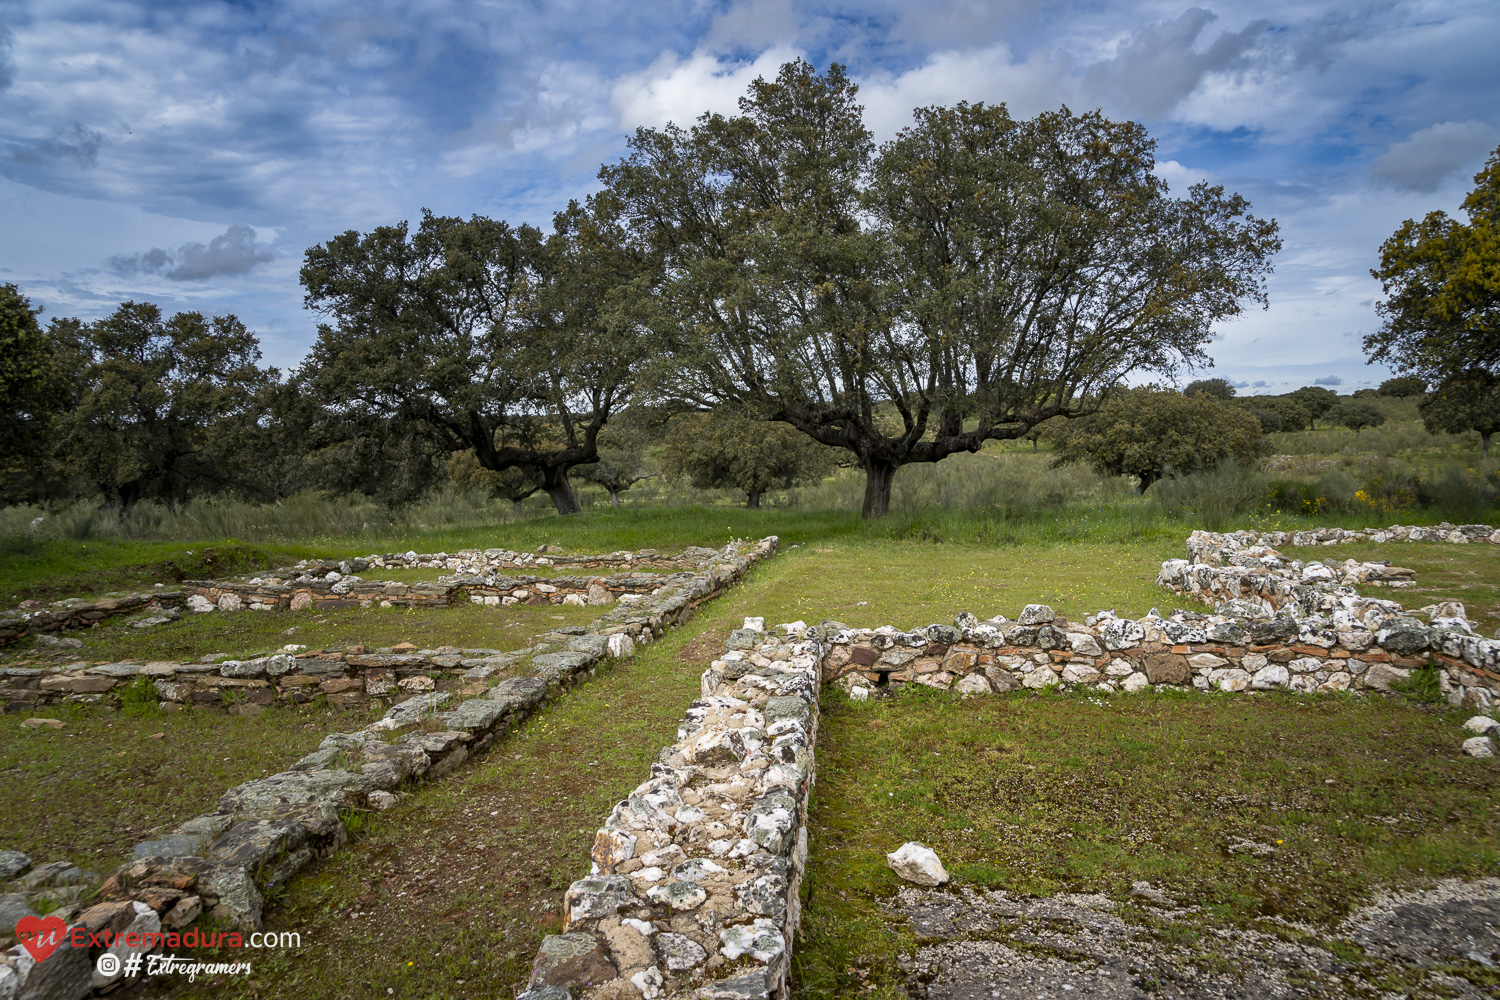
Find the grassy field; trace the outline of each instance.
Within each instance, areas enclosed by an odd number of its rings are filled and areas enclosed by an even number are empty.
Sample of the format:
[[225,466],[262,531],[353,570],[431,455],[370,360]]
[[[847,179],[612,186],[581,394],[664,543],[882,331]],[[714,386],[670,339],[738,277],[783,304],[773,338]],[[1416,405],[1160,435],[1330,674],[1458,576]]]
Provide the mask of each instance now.
[[[0,545],[0,604],[259,570],[305,557],[559,544],[569,551],[664,550],[779,534],[783,550],[670,636],[564,696],[449,779],[419,787],[390,813],[356,815],[354,840],[334,858],[315,864],[269,901],[269,927],[303,932],[300,951],[258,954],[253,978],[174,986],[179,996],[450,998],[515,994],[542,935],[557,930],[562,889],[587,871],[590,834],[615,802],[641,780],[698,689],[698,676],[743,617],[908,627],[951,621],[959,611],[1014,617],[1026,603],[1044,602],[1074,621],[1107,607],[1133,617],[1190,603],[1153,585],[1161,560],[1182,556],[1191,521],[1167,517],[1153,501],[1105,489],[1088,502],[975,510],[921,506],[868,525],[846,510],[698,508],[590,510],[575,518],[306,536],[295,542],[15,539]],[[911,838],[936,847],[960,886],[993,886],[1042,895],[1082,889],[1127,899],[1132,881],[1142,878],[1203,909],[1199,919],[1162,930],[1180,941],[1212,940],[1209,926],[1262,924],[1272,916],[1323,926],[1378,890],[1450,875],[1493,874],[1500,863],[1500,763],[1459,757],[1461,715],[1386,697],[1022,694],[968,701],[924,691],[860,705],[826,693],[803,927],[794,963],[799,997],[904,996],[898,961],[915,943],[884,908],[896,887],[883,855]],[[71,709],[60,732],[21,730],[12,717],[0,738],[0,794],[24,807],[0,822],[0,845],[105,870],[130,844],[198,812],[232,784],[282,768],[333,729],[353,728],[352,717],[278,708],[252,720],[194,711],[169,716]],[[345,609],[327,614],[194,616],[146,631],[113,624],[81,634],[87,659],[150,659],[264,652],[286,644],[517,647],[541,629],[590,620],[597,609],[462,607],[447,609]],[[1289,550],[1294,558],[1383,558],[1418,570],[1418,589],[1370,592],[1415,606],[1456,597],[1490,630],[1500,624],[1500,562],[1488,546],[1386,545]],[[1260,515],[1255,527],[1362,526],[1358,515]],[[936,494],[961,487],[946,473],[918,484]],[[361,574],[411,580],[443,574],[419,570]],[[1227,848],[1237,839],[1266,846],[1264,858]],[[1046,458],[1010,451],[1006,460],[1034,464]],[[1400,518],[1405,524],[1437,521],[1437,512]]]
[[[1160,596],[1151,583],[1162,555],[1118,545],[1075,545],[1054,550],[1050,580],[1043,579],[1041,547],[1013,549],[892,542],[855,545],[807,545],[780,555],[702,610],[694,621],[624,665],[615,665],[549,707],[455,778],[423,788],[390,813],[373,818],[350,848],[296,880],[268,914],[273,928],[303,930],[304,950],[266,957],[252,982],[239,984],[245,995],[296,996],[315,984],[332,997],[460,998],[476,991],[510,996],[523,982],[541,935],[558,930],[559,902],[565,886],[588,871],[591,834],[613,804],[643,779],[657,750],[672,740],[683,709],[697,694],[699,675],[746,614],[765,615],[769,621],[840,619],[855,624],[949,622],[959,608],[1014,614],[1039,591],[1066,615],[1090,612],[1085,597],[1140,611]],[[221,983],[211,993],[179,987],[182,996],[224,995]]]
[[344,647],[360,643],[371,649],[409,642],[421,649],[449,645],[465,648],[519,649],[535,635],[555,627],[586,624],[598,616],[601,609],[568,605],[463,606],[420,608],[392,607],[348,608],[325,612],[235,612],[185,613],[179,620],[143,629],[132,628],[127,618],[109,619],[94,628],[67,633],[85,643],[82,648],[54,650],[28,638],[3,651],[4,662],[13,663],[35,660],[192,660],[206,654],[220,653],[242,658],[272,652],[291,642],[313,648]]
[[[1269,914],[1324,921],[1377,888],[1440,875],[1492,871],[1500,844],[1494,805],[1500,768],[1457,756],[1458,717],[1388,699],[1266,697],[1023,695],[967,701],[919,692],[895,701],[855,705],[830,692],[825,703],[804,929],[797,955],[798,996],[844,997],[874,983],[878,995],[901,996],[897,958],[914,944],[880,907],[896,887],[882,856],[908,838],[936,846],[961,885],[996,886],[1043,894],[1085,887],[1119,896],[1141,877],[1205,905],[1208,922],[1250,922]],[[668,742],[702,670],[743,615],[909,626],[950,619],[957,609],[1013,614],[1029,600],[1045,599],[1071,618],[1108,606],[1136,615],[1163,598],[1150,581],[1175,544],[994,548],[906,543],[804,545],[759,568],[685,628],[556,702],[455,778],[421,789],[391,813],[370,819],[353,845],[295,881],[270,910],[271,927],[303,931],[304,949],[265,957],[243,995],[294,996],[317,984],[330,996],[461,997],[476,991],[510,996],[521,983],[541,935],[558,929],[560,892],[587,870],[590,833],[612,805],[642,778],[656,749]],[[1274,847],[1268,860],[1233,854],[1224,848],[1236,836]]]
[[[963,701],[948,694],[913,692],[896,701],[852,703],[830,689],[825,696],[811,824],[804,932],[795,961],[799,997],[844,997],[873,985],[872,997],[905,997],[899,958],[916,947],[909,930],[881,907],[899,887],[884,855],[910,839],[934,847],[953,877],[953,887],[993,887],[1045,897],[1064,892],[1102,893],[1130,905],[1132,881],[1145,880],[1202,913],[1166,930],[1180,943],[1200,941],[1206,955],[1213,953],[1211,927],[1254,925],[1268,917],[1327,927],[1380,889],[1423,884],[1440,877],[1493,875],[1500,860],[1500,764],[1459,755],[1462,713],[1434,711],[1385,698],[1207,695],[1170,692],[1137,696],[1019,695]],[[1249,841],[1266,856],[1230,848]]]
[[271,708],[252,718],[205,710],[161,713],[152,701],[113,713],[76,706],[39,710],[27,716],[63,719],[63,728],[23,728],[17,715],[3,716],[0,725],[0,846],[27,853],[38,863],[64,859],[103,875],[128,858],[135,843],[169,832],[177,824],[211,809],[223,791],[242,782],[277,772],[313,748],[331,731],[355,728],[369,720],[352,713],[308,706]]

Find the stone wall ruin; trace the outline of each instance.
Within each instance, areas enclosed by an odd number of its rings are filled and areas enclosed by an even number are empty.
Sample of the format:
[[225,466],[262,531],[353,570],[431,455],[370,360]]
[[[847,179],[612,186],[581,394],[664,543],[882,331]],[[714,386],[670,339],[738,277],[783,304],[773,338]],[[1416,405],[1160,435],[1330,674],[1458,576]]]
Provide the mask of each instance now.
[[[636,644],[650,642],[691,618],[697,605],[715,596],[778,548],[774,535],[754,544],[729,544],[693,572],[656,578],[658,586],[640,601],[619,603],[587,627],[544,634],[540,645],[506,657],[525,657],[525,675],[499,678],[495,664],[476,664],[467,671],[476,688],[418,691],[391,707],[381,719],[355,732],[330,734],[315,750],[282,772],[225,791],[211,812],[184,822],[168,835],[134,845],[133,860],[114,871],[90,897],[88,875],[63,862],[32,868],[29,858],[6,851],[4,879],[15,879],[14,909],[68,881],[73,901],[52,912],[72,928],[153,931],[182,926],[202,916],[245,932],[260,927],[264,887],[282,884],[315,858],[330,853],[347,840],[341,810],[384,809],[396,804],[403,781],[440,778],[519,723],[546,701],[591,676],[603,659],[632,656]],[[0,955],[0,996],[43,996],[67,1000],[119,985],[119,975],[102,978],[91,969],[103,947],[75,950],[65,947],[38,964],[19,945]],[[205,666],[207,671],[185,676],[246,680],[307,676],[308,667],[289,655]],[[137,669],[78,675],[115,683],[146,674],[138,664]],[[163,667],[153,682],[182,683],[183,673]],[[347,655],[328,671],[359,666]],[[377,670],[393,669],[385,660]]]

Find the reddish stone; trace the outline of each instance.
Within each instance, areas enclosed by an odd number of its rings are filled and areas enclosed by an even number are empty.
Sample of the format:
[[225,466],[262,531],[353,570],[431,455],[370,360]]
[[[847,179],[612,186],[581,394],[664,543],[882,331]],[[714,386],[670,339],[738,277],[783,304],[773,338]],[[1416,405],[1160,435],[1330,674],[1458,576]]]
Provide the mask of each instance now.
[[879,655],[878,651],[870,647],[860,646],[853,646],[850,652],[852,662],[862,666],[869,666],[873,665],[878,661]]
[[1191,679],[1191,672],[1185,657],[1179,654],[1165,653],[1156,653],[1146,656],[1144,665],[1147,678],[1152,683],[1188,684]]
[[150,906],[158,913],[164,913],[185,895],[181,890],[153,887],[142,890],[136,894],[136,898]]

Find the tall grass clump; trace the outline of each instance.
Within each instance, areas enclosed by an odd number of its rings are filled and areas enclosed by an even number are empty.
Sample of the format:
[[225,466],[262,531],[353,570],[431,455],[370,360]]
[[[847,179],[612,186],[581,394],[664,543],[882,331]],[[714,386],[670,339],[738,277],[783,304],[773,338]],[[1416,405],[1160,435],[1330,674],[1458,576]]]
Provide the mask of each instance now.
[[[1080,466],[1053,467],[1049,455],[984,451],[952,455],[938,463],[922,463],[903,466],[893,480],[891,514],[909,518],[936,511],[963,511],[1003,520],[1025,520],[1055,513],[1077,505],[1095,505],[1116,500],[1130,492],[1127,483],[1115,477],[1107,477]],[[797,502],[806,507],[859,510],[864,490],[864,474],[859,470],[847,468],[819,485],[803,489]]]
[[147,500],[122,511],[85,501],[53,509],[22,505],[0,510],[0,535],[62,541],[123,540],[190,540],[210,538],[234,538],[251,542],[296,541],[445,528],[479,527],[536,515],[542,511],[495,499],[482,493],[445,489],[413,504],[393,508],[362,496],[331,497],[308,491],[271,503],[253,503],[230,498],[198,498],[174,507]]
[[1161,479],[1152,488],[1152,494],[1165,513],[1174,518],[1194,522],[1209,530],[1220,531],[1230,526],[1233,521],[1262,508],[1269,492],[1267,476],[1230,458],[1220,462],[1212,469],[1193,474]]
[[1422,483],[1423,498],[1446,519],[1458,523],[1477,523],[1486,521],[1493,513],[1497,492],[1494,471],[1487,476],[1452,464]]

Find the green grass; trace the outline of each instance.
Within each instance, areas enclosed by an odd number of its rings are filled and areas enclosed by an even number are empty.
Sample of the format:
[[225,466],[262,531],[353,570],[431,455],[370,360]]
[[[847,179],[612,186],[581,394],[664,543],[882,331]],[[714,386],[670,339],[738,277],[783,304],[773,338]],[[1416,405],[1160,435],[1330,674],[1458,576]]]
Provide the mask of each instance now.
[[[1463,713],[1433,713],[1387,698],[1214,695],[1171,693],[1100,698],[1082,692],[1060,696],[1017,695],[964,701],[947,693],[911,692],[893,701],[857,703],[825,691],[802,938],[795,960],[799,997],[843,997],[858,991],[852,968],[868,969],[878,996],[904,996],[898,958],[915,946],[906,927],[880,908],[899,886],[884,857],[909,839],[933,846],[959,886],[990,887],[1043,896],[1069,891],[1099,892],[1128,901],[1132,880],[1149,880],[1183,904],[1201,906],[1203,925],[1243,925],[1271,916],[1326,926],[1377,891],[1441,877],[1491,875],[1500,861],[1500,761],[1466,759],[1459,752]],[[1254,841],[1275,851],[1266,859],[1227,850],[1235,839]]]
[[[558,930],[558,901],[567,884],[586,873],[592,832],[617,800],[646,777],[657,749],[673,740],[682,711],[697,694],[700,674],[745,615],[765,615],[770,622],[833,618],[866,625],[950,621],[959,608],[1015,614],[1023,604],[1044,597],[1063,613],[1078,616],[1107,605],[1142,611],[1161,594],[1152,585],[1161,554],[1113,544],[1005,548],[890,541],[802,546],[756,568],[748,579],[702,608],[696,620],[646,650],[629,665],[615,665],[547,708],[457,776],[416,790],[392,813],[370,819],[362,837],[333,860],[296,879],[267,918],[274,929],[300,929],[318,948],[257,957],[257,975],[234,995],[295,996],[315,985],[329,996],[461,997],[475,991],[509,996],[522,985],[541,935]],[[181,996],[225,995],[226,981],[194,990],[180,985]]]
[[[383,529],[329,535],[312,529],[295,533],[293,543],[250,543],[219,537],[150,541],[111,538],[77,541],[38,538],[23,534],[0,534],[0,604],[11,606],[23,599],[53,600],[197,579],[252,573],[314,556],[341,558],[396,551],[433,552],[495,547],[531,551],[545,543],[571,552],[594,553],[651,548],[672,551],[689,545],[720,546],[732,539],[780,535],[783,545],[842,542],[853,544],[902,542],[1011,547],[1095,542],[1131,544],[1173,541],[1178,545],[1200,521],[1167,517],[1153,499],[1106,492],[1094,498],[1058,496],[1039,506],[1015,507],[1008,492],[993,503],[969,503],[983,497],[944,493],[953,472],[916,467],[902,471],[913,478],[912,492],[936,503],[904,506],[879,521],[863,522],[849,503],[837,510],[790,507],[754,510],[724,505],[588,509],[568,518],[547,515],[483,526],[418,527],[395,535]],[[1373,515],[1331,514],[1315,518],[1280,514],[1248,516],[1229,526],[1292,529],[1330,525],[1361,527],[1374,523]],[[1016,473],[1043,475],[1048,456],[1017,452],[1006,457],[1027,467]],[[424,580],[443,571],[373,571],[364,575]],[[1437,513],[1423,512],[1401,516],[1405,523],[1436,523]],[[1011,491],[1026,494],[1026,484],[1010,483]]]
[[1288,558],[1310,561],[1341,561],[1351,558],[1362,561],[1383,561],[1415,570],[1417,586],[1409,588],[1363,587],[1357,589],[1364,595],[1396,600],[1412,609],[1453,600],[1464,602],[1468,617],[1478,621],[1479,632],[1493,636],[1500,627],[1500,552],[1487,542],[1456,545],[1445,543],[1409,543],[1395,542],[1379,544],[1361,542],[1334,546],[1288,547],[1281,550]]
[[49,601],[78,596],[91,596],[119,590],[149,589],[154,582],[172,585],[184,580],[230,576],[292,562],[319,554],[315,548],[283,545],[249,545],[232,540],[200,543],[108,539],[82,542],[35,539],[22,536],[0,534],[0,607],[9,608],[26,599]]
[[367,721],[362,715],[301,707],[274,707],[253,718],[209,710],[158,713],[153,702],[122,713],[74,705],[34,711],[24,717],[59,718],[66,724],[60,729],[21,727],[22,716],[7,715],[0,718],[0,846],[28,853],[36,864],[64,859],[104,875],[128,858],[134,843],[167,833],[178,823],[210,810],[224,791],[242,782],[279,771],[316,746],[328,732],[355,728]]
[[[1491,873],[1496,863],[1496,762],[1459,759],[1456,719],[1395,700],[1323,697],[1021,695],[966,701],[918,690],[892,702],[852,704],[829,692],[820,745],[804,928],[795,959],[803,997],[848,996],[864,988],[846,969],[870,969],[878,996],[904,996],[897,956],[913,942],[879,905],[895,888],[883,856],[908,838],[935,845],[960,884],[1042,893],[1085,887],[1120,895],[1142,877],[1205,907],[1205,921],[1245,923],[1269,914],[1324,921],[1377,888],[1443,874]],[[909,627],[951,621],[959,611],[1014,617],[1026,603],[1045,602],[1074,621],[1107,607],[1129,616],[1191,604],[1153,584],[1162,559],[1180,557],[1191,522],[1168,519],[1149,499],[1108,496],[1095,502],[1024,513],[933,508],[863,524],[850,512],[722,507],[602,510],[477,527],[303,539],[296,548],[216,545],[267,559],[263,568],[305,556],[559,544],[570,552],[679,547],[780,534],[783,552],[630,664],[611,664],[452,777],[419,787],[390,814],[360,814],[356,841],[273,895],[270,927],[303,931],[301,951],[257,954],[254,978],[176,986],[182,996],[453,997],[512,993],[524,978],[541,935],[556,930],[562,888],[587,871],[591,833],[613,803],[641,780],[697,690],[699,674],[743,616]],[[14,824],[48,824],[107,858],[118,809],[100,793],[73,795],[64,769],[75,765],[95,785],[121,750],[140,763],[126,800],[124,847],[200,809],[233,783],[283,767],[330,730],[352,722],[275,710],[253,720],[199,712],[155,718],[77,710],[77,745],[16,728],[4,779],[29,787],[37,767],[63,792]],[[213,614],[143,632],[110,625],[84,634],[88,659],[258,653],[284,644],[517,646],[534,631],[592,617],[598,609],[464,607],[448,609],[346,609],[321,615]],[[96,542],[35,544],[48,571],[35,573],[21,551],[0,551],[0,590],[13,594],[99,576],[115,588],[201,543]],[[1389,545],[1392,560],[1417,569],[1423,590],[1379,593],[1406,601],[1451,587],[1479,613],[1469,590],[1496,582],[1481,546]],[[1261,861],[1221,850],[1227,836],[1283,843]],[[1367,521],[1277,516],[1234,526],[1292,528]],[[174,769],[186,758],[235,771],[183,780]],[[194,722],[206,730],[168,732],[171,764],[149,733]]]
[[215,652],[241,658],[265,654],[292,642],[313,649],[364,644],[369,650],[409,641],[421,649],[451,644],[460,648],[519,649],[529,644],[532,636],[557,627],[587,624],[600,615],[601,608],[560,605],[481,606],[465,604],[430,608],[348,608],[325,612],[237,612],[185,613],[179,620],[145,629],[132,628],[125,618],[109,619],[95,628],[68,633],[84,643],[83,648],[55,651],[28,638],[4,650],[6,662],[27,662],[45,655],[51,659],[103,661],[124,660],[190,660]]

